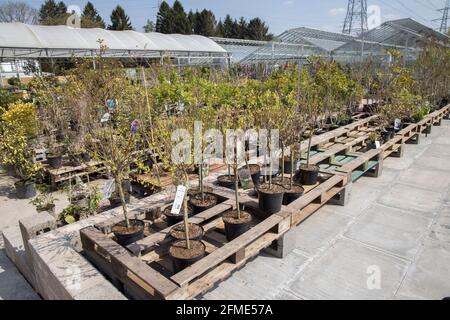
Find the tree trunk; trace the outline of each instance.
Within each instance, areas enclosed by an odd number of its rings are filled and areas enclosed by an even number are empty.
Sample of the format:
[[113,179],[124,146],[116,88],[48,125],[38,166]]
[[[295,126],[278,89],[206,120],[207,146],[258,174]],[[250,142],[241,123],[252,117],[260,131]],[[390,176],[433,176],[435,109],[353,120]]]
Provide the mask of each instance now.
[[189,225],[188,218],[189,220],[188,213],[188,207],[187,200],[188,188],[186,185],[186,191],[185,196],[183,201],[184,213],[184,221],[186,240],[186,247],[188,250],[191,249],[189,235]]
[[290,190],[292,190],[293,185],[294,169],[294,154],[293,145],[291,148],[291,153],[290,157],[291,165],[290,182]]
[[127,228],[130,228],[130,223],[127,214],[127,207],[125,199],[125,197],[122,184],[122,180],[120,179],[116,179],[117,189],[118,187],[119,193],[119,197],[120,195],[123,211],[123,212]]
[[310,157],[311,149],[312,139],[314,131],[315,130],[312,130],[309,137],[308,145],[307,162],[307,168],[309,168],[310,162]]
[[285,151],[284,147],[284,143],[283,142],[281,143],[282,153],[281,165],[282,169],[282,183],[284,180],[284,173],[285,169],[284,160]]

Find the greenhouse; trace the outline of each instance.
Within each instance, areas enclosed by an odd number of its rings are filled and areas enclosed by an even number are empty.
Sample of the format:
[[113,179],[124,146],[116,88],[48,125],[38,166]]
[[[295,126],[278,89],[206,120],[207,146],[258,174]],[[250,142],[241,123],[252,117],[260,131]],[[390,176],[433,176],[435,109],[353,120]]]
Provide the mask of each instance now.
[[247,64],[281,64],[291,62],[304,62],[309,56],[318,56],[329,57],[342,62],[355,62],[361,60],[361,55],[365,58],[371,57],[383,61],[388,61],[389,57],[386,51],[388,49],[402,49],[405,53],[405,59],[414,60],[421,47],[421,43],[430,38],[448,45],[449,37],[443,34],[423,25],[410,18],[385,22],[377,28],[371,30],[358,37],[337,33],[323,31],[304,27],[287,30],[270,42],[216,38],[212,38],[232,55],[232,63]]
[[177,34],[167,35],[154,32],[150,33],[144,33],[133,31],[113,31],[101,29],[91,29],[73,28],[66,26],[50,26],[30,25],[19,23],[0,23],[0,56],[2,60],[35,59],[49,58],[53,59],[60,58],[83,57],[90,58],[94,57],[99,53],[100,43],[108,48],[102,54],[106,57],[136,59],[140,58],[151,59],[163,59],[167,57],[172,58],[174,64],[181,65],[216,64],[225,64],[229,61],[227,52],[213,41],[206,37],[195,35],[181,35]]

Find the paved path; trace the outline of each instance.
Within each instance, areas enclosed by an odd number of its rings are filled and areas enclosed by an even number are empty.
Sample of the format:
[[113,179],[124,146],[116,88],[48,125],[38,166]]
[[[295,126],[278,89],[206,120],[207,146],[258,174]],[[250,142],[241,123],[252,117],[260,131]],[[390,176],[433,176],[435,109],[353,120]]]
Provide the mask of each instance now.
[[296,249],[283,260],[263,255],[259,256],[239,271],[205,295],[205,299],[441,299],[450,295],[450,121],[443,121],[443,127],[434,127],[431,135],[427,138],[422,137],[421,145],[407,145],[403,159],[390,158],[385,161],[383,175],[377,179],[363,177],[353,185],[352,200],[346,207],[326,206],[317,212],[295,230]]

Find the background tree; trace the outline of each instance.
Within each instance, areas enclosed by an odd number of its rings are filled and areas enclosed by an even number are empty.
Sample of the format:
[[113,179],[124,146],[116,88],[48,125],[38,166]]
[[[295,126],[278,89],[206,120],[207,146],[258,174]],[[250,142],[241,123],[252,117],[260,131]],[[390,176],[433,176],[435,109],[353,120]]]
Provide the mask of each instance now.
[[202,11],[197,15],[196,23],[194,27],[194,33],[199,35],[208,36],[213,36],[215,35],[216,25],[216,21],[215,16],[212,11],[206,9]]
[[269,27],[259,18],[255,18],[251,20],[250,20],[247,27],[247,34],[250,40],[255,40],[268,41],[272,40],[273,36],[273,35],[268,33]]
[[156,27],[154,22],[148,19],[146,24],[143,28],[145,33],[154,32],[156,29]]
[[245,18],[243,17],[242,16],[239,20],[239,21],[237,24],[237,38],[244,39],[249,39],[250,37],[249,31],[248,28],[248,24]]
[[1,5],[0,6],[0,22],[18,22],[30,24],[36,24],[38,20],[38,11],[30,6],[24,2],[14,2],[10,1],[6,3]]
[[215,35],[218,37],[224,37],[224,26],[222,20],[220,19],[216,27],[216,30]]
[[197,19],[199,14],[198,11],[194,12],[191,10],[190,10],[187,16],[190,24],[190,32],[193,33],[194,33],[194,28],[196,24]]
[[42,5],[39,11],[39,23],[45,25],[61,25],[66,23],[67,18],[69,15],[67,12],[67,7],[63,1],[57,3],[53,0],[46,0]]
[[180,1],[176,0],[173,5],[172,10],[173,18],[174,18],[173,22],[173,26],[172,33],[189,34],[190,34],[192,29],[190,25],[190,21],[189,21],[183,6],[182,5]]
[[112,11],[110,18],[111,19],[111,23],[108,27],[109,30],[132,30],[133,28],[131,24],[130,19],[123,8],[119,5]]
[[229,14],[227,14],[224,20],[223,25],[224,30],[223,32],[223,36],[226,38],[236,38],[238,35],[237,25],[236,21],[233,21],[233,20]]
[[87,2],[87,3],[84,8],[81,18],[81,26],[84,28],[104,28],[106,27],[105,23],[94,6],[91,2]]
[[159,7],[159,11],[157,17],[156,28],[156,32],[164,33],[167,34],[172,33],[173,27],[173,19],[174,21],[173,13],[171,7],[166,3],[168,2],[163,1]]

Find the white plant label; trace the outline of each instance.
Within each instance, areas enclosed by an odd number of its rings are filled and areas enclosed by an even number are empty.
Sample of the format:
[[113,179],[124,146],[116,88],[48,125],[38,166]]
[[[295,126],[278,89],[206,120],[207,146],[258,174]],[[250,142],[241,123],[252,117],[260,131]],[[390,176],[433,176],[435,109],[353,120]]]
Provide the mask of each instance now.
[[381,145],[380,141],[375,141],[376,150],[377,148],[378,150],[381,146]]
[[178,215],[179,215],[181,210],[186,192],[186,187],[181,185],[180,184],[177,188],[175,199],[171,210],[171,214]]
[[239,177],[242,187],[244,190],[248,190],[254,187],[253,184],[253,182],[251,178],[250,170],[246,169],[241,169],[239,172]]
[[399,130],[401,129],[401,125],[402,123],[400,119],[395,119],[395,123],[394,126],[395,130]]
[[112,193],[115,191],[115,181],[114,179],[110,179],[105,182],[103,189],[103,197],[104,199],[108,199],[111,198]]

